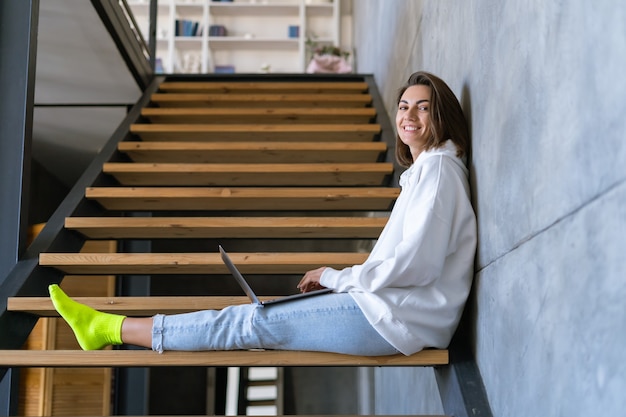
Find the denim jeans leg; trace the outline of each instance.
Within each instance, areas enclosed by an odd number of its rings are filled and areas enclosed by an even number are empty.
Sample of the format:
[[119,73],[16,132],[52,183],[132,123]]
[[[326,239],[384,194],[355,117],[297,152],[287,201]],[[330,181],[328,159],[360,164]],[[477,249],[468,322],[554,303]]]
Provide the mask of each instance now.
[[228,350],[262,348],[269,349],[321,351],[374,356],[394,354],[398,351],[382,338],[365,318],[360,309],[349,294],[328,294],[285,303],[260,307],[252,304],[228,307],[219,311],[210,310],[170,316],[155,316],[153,331],[153,349],[157,351],[168,350]]

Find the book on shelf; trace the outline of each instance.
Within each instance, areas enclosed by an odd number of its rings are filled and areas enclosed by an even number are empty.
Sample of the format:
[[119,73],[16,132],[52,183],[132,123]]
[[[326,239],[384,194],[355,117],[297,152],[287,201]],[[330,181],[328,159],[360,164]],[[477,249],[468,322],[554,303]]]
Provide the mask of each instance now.
[[214,69],[214,73],[219,74],[230,74],[235,73],[235,67],[232,65],[215,65]]
[[209,36],[227,36],[227,30],[225,26],[221,25],[210,25],[209,28]]
[[288,28],[288,37],[291,38],[299,38],[300,34],[299,26],[297,25],[290,25]]
[[202,33],[201,26],[198,21],[193,21],[185,19],[177,19],[175,23],[176,23],[175,32],[175,36],[187,36],[185,37],[200,36]]
[[162,73],[166,72],[164,70],[163,62],[161,58],[156,58],[155,63],[155,73]]

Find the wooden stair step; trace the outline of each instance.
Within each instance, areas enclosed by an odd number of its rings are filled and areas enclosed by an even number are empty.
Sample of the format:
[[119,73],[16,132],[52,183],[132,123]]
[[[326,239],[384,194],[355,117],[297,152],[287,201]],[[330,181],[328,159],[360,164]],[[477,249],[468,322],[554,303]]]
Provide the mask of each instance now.
[[133,239],[172,238],[335,238],[377,238],[389,218],[385,217],[68,217],[65,221],[65,228],[78,231],[90,239]]
[[[66,273],[75,275],[90,274],[102,275],[127,274],[230,274],[218,253],[82,253],[40,253],[39,262],[41,266],[53,267]],[[368,253],[307,253],[289,252],[291,253],[234,253],[229,255],[243,274],[301,274],[324,265],[338,269],[362,263],[367,259]]]
[[86,198],[99,202],[105,209],[114,210],[148,211],[169,210],[199,210],[203,211],[220,210],[354,210],[360,211],[388,210],[399,194],[399,188],[381,187],[317,187],[303,188],[281,187],[276,188],[268,187],[247,188],[243,187],[226,188],[196,187],[87,187]]
[[91,351],[69,350],[3,350],[0,355],[0,366],[11,367],[150,367],[173,366],[377,366],[430,366],[445,365],[449,363],[449,355],[447,350],[439,349],[426,349],[409,356],[400,355],[382,356],[360,356],[321,352],[264,350],[189,352],[167,351],[161,354],[148,350],[107,350]]
[[160,84],[159,89],[163,93],[190,93],[227,94],[290,93],[308,94],[325,93],[365,93],[369,90],[367,83],[362,81],[332,82],[287,82],[279,81],[273,82],[269,81],[265,82],[231,82],[213,81],[207,82],[177,81],[167,81]]
[[376,116],[376,110],[372,108],[282,108],[265,109],[261,108],[173,108],[148,108],[143,109],[141,114],[152,123],[219,123],[224,124],[228,123],[239,124],[268,123],[316,123],[333,124],[366,123],[373,122]]
[[246,164],[230,163],[226,164],[176,163],[104,163],[102,172],[114,176],[122,185],[131,186],[335,186],[371,186],[382,185],[386,177],[392,173],[394,168],[392,163],[335,163],[331,164],[321,163],[310,164],[300,163],[270,164]]
[[132,124],[129,131],[144,140],[159,141],[163,140],[170,141],[174,140],[195,141],[328,141],[361,141],[365,142],[374,140],[381,130],[380,124],[286,124],[282,125],[270,124],[183,124]]
[[247,94],[243,99],[241,95],[229,94],[178,93],[156,93],[151,96],[151,102],[160,107],[217,107],[221,108],[230,107],[239,108],[245,106],[246,108],[271,107],[283,108],[321,107],[339,108],[354,107],[371,107],[372,99],[369,94]]
[[[151,296],[149,297],[72,297],[76,301],[89,306],[100,311],[116,314],[120,314],[132,317],[139,317],[152,316],[156,314],[178,314],[209,309],[220,310],[231,305],[241,305],[250,303],[250,299],[246,296],[165,296],[161,297]],[[43,317],[59,317],[49,297],[10,297],[7,301],[7,311],[23,312]],[[277,296],[258,296],[262,300],[269,300]]]
[[374,162],[388,149],[384,142],[158,142],[128,141],[119,143],[118,150],[128,155],[135,162],[189,162],[206,163],[225,162],[229,161],[243,163],[280,163],[298,161],[304,163],[321,163]]

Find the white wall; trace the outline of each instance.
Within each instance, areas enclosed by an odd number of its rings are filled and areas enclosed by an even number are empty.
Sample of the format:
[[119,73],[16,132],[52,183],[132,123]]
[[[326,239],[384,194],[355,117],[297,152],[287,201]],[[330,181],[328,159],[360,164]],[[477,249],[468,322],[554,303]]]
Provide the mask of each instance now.
[[[415,70],[424,69],[439,75],[455,90],[470,120],[473,138],[472,179],[475,206],[479,221],[479,245],[476,267],[473,328],[476,356],[493,412],[497,416],[558,416],[623,414],[626,388],[626,258],[623,254],[626,241],[626,141],[623,136],[626,129],[626,4],[617,0],[602,0],[594,2],[559,2],[499,0],[477,1],[358,0],[354,5],[354,22],[359,72],[374,73],[391,113],[396,88]],[[380,401],[377,412],[393,412],[394,406]]]

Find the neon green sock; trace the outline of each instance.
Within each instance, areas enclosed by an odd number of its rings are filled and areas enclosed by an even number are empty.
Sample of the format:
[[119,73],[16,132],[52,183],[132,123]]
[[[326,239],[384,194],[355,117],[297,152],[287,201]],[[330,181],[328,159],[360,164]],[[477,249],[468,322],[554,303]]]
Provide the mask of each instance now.
[[83,304],[78,303],[66,295],[57,284],[49,286],[49,293],[54,306],[57,311],[71,327],[76,337],[79,344],[83,350],[98,350],[110,345],[122,345],[121,332],[122,323],[126,317],[125,316],[101,312]]

